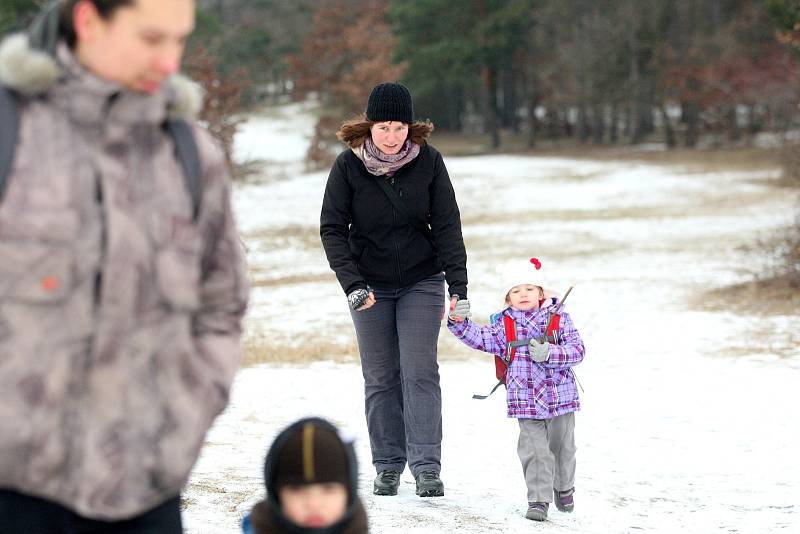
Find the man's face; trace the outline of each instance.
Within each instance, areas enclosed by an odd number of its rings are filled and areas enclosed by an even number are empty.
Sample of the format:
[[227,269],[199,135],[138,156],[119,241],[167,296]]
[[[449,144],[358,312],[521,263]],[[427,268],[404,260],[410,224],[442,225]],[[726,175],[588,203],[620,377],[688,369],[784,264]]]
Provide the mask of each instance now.
[[76,57],[93,74],[138,92],[151,93],[157,91],[166,78],[178,71],[187,39],[194,27],[195,0],[135,0],[131,5],[118,8],[108,19],[102,19],[90,2],[80,2],[74,13],[77,38]]

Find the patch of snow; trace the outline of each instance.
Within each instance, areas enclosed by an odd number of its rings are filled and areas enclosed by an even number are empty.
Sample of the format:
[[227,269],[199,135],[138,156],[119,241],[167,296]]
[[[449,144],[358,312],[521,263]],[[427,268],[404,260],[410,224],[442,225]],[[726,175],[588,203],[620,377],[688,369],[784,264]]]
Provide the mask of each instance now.
[[[373,497],[369,444],[363,412],[363,382],[358,364],[321,362],[305,365],[261,365],[239,371],[228,410],[214,424],[184,495],[186,533],[238,533],[240,517],[263,495],[262,461],[272,438],[294,419],[311,414],[327,417],[356,436],[361,469],[359,483],[373,533],[475,533],[524,531],[595,533],[647,532],[704,534],[714,532],[777,533],[800,531],[800,464],[795,457],[800,434],[796,411],[800,403],[800,314],[754,318],[732,310],[717,312],[692,310],[686,303],[701,291],[748,279],[761,254],[747,246],[776,233],[794,220],[797,199],[771,189],[774,171],[705,173],[638,163],[504,155],[444,159],[459,198],[469,258],[470,298],[477,321],[484,322],[501,304],[496,275],[506,261],[535,255],[547,260],[559,292],[576,285],[567,306],[588,347],[585,361],[575,369],[585,390],[577,417],[578,465],[575,513],[566,515],[552,508],[548,522],[535,525],[524,519],[526,489],[516,454],[517,423],[506,418],[502,390],[485,401],[472,400],[472,393],[486,393],[493,384],[493,364],[490,356],[465,349],[443,328],[440,341],[444,426],[442,477],[447,488],[444,498],[416,498],[411,474],[405,472],[398,497]],[[352,343],[354,334],[342,291],[327,265],[318,236],[319,210],[327,173],[298,173],[285,178],[238,186],[233,199],[256,281],[247,328],[281,344],[294,341],[302,351],[306,332],[322,332],[334,345]],[[264,114],[237,137],[237,152],[299,170],[314,120],[308,109],[298,105]]]

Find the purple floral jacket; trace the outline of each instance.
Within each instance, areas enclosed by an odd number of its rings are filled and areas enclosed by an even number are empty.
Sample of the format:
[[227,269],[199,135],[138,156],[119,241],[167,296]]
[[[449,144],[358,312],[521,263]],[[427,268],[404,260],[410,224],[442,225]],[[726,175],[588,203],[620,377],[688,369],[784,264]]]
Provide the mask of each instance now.
[[[517,348],[515,357],[508,371],[506,383],[508,416],[513,418],[532,419],[548,419],[580,409],[580,401],[572,368],[583,360],[585,350],[582,340],[569,315],[562,311],[560,323],[559,344],[550,344],[548,361],[540,363],[532,362],[527,347]],[[494,355],[505,356],[507,342],[502,316],[507,315],[515,320],[517,340],[542,336],[545,329],[549,311],[555,311],[556,299],[551,299],[549,304],[537,310],[521,311],[508,307],[495,316],[490,324],[481,326],[468,319],[461,323],[449,322],[448,329],[468,346]]]

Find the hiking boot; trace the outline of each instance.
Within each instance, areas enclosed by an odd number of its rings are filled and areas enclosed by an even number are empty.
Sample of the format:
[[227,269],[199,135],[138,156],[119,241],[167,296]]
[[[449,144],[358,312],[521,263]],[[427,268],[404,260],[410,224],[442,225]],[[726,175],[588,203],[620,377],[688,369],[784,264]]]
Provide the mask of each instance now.
[[554,490],[554,499],[556,507],[559,511],[568,513],[574,511],[574,501],[573,496],[575,489],[574,487],[567,490],[562,491]]
[[375,495],[388,496],[397,494],[400,481],[401,472],[394,470],[384,470],[378,474],[374,481],[374,490],[373,492]]
[[433,471],[421,471],[416,478],[416,494],[421,497],[438,497],[444,495],[444,487],[443,483],[439,477],[439,474]]
[[525,516],[528,519],[536,521],[546,521],[549,504],[544,502],[533,502],[529,503],[529,507]]

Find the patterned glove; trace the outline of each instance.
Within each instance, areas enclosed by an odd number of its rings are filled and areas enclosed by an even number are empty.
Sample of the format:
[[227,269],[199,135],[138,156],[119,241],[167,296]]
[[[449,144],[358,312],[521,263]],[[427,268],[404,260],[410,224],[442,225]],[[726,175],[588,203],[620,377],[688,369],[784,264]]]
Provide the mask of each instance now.
[[467,298],[457,300],[452,310],[451,309],[448,315],[448,318],[453,319],[463,319],[471,317],[470,304]]
[[360,288],[353,291],[347,295],[349,305],[352,310],[358,310],[365,302],[369,296],[369,289]]
[[534,362],[541,363],[548,360],[549,356],[549,351],[550,343],[548,342],[540,343],[537,339],[532,339],[528,342],[530,347],[529,352],[531,358]]

